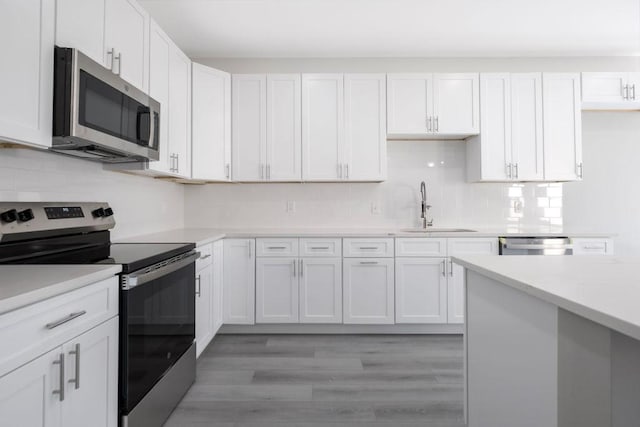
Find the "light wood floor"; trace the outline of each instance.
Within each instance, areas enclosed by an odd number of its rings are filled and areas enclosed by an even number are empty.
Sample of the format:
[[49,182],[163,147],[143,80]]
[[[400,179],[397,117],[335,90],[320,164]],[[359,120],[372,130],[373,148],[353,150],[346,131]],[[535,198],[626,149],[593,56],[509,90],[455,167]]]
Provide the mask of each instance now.
[[198,361],[196,382],[165,425],[172,427],[322,427],[326,426],[399,427],[463,427],[462,337],[452,335],[222,335],[215,338]]

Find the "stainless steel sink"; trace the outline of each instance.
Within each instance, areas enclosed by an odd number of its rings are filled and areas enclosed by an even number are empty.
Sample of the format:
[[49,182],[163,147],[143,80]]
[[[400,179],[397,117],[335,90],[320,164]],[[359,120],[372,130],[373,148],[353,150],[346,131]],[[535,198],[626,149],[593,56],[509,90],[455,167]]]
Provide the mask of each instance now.
[[401,230],[402,232],[415,233],[436,233],[443,232],[441,233],[464,232],[476,232],[476,230],[460,228],[440,228],[431,227],[427,228],[419,228],[405,229]]

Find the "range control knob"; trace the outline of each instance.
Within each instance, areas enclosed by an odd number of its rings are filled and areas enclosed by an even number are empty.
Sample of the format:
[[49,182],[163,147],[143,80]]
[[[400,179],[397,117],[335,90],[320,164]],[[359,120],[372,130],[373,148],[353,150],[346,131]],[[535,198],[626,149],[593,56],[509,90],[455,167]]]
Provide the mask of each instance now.
[[98,218],[106,216],[105,215],[105,211],[103,208],[99,208],[92,211],[93,218],[94,217]]
[[11,223],[16,221],[18,217],[17,211],[15,209],[11,209],[0,214],[0,220],[3,222],[7,223]]
[[18,213],[18,217],[19,221],[24,222],[26,222],[34,219],[34,215],[32,209],[27,209]]
[[114,213],[112,208],[105,208],[104,211],[104,215],[105,217],[109,217],[113,215]]

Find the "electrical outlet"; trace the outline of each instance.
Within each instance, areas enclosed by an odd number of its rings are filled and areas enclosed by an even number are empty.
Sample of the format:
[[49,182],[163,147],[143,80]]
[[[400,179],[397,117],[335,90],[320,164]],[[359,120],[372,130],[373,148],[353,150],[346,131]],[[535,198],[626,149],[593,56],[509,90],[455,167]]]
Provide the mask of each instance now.
[[375,202],[372,202],[371,205],[371,211],[372,215],[380,215],[381,213],[381,209],[379,204]]
[[290,213],[294,213],[296,210],[296,205],[295,201],[287,201],[286,208],[286,212]]
[[515,214],[519,214],[523,213],[523,202],[520,200],[513,200],[513,211]]

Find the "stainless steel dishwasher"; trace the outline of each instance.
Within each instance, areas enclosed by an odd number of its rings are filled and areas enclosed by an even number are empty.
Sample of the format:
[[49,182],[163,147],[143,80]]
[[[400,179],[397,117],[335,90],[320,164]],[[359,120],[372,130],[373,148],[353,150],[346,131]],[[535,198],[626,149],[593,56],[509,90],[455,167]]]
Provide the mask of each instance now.
[[499,255],[573,255],[573,246],[571,238],[567,237],[499,237]]

